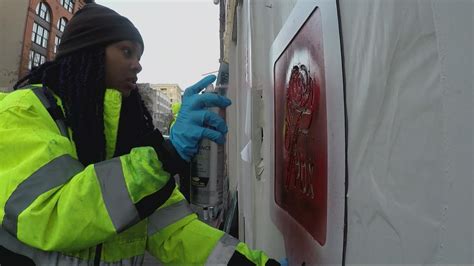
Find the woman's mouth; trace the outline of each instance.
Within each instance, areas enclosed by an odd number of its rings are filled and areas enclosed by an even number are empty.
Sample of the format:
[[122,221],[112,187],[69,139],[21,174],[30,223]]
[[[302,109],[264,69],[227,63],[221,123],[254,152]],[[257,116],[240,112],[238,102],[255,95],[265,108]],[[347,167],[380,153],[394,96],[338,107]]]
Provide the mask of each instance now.
[[127,84],[127,86],[130,87],[128,88],[132,90],[137,88],[136,81],[137,83],[137,78],[130,78],[126,80]]

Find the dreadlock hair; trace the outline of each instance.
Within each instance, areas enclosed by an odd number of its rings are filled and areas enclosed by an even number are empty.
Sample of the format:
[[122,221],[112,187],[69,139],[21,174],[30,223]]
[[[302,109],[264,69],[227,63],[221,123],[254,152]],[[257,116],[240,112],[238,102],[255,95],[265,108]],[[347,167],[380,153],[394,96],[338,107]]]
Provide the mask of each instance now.
[[[18,81],[13,88],[17,89],[26,85],[40,83],[47,87],[59,96],[62,100],[66,115],[66,122],[73,132],[73,137],[80,162],[85,165],[102,161],[106,158],[105,149],[104,121],[103,116],[104,111],[105,79],[105,47],[95,47],[72,53],[57,60],[45,63],[34,69],[26,76]],[[154,130],[153,120],[146,106],[139,93],[135,89],[130,96],[123,99],[120,117],[116,147],[114,157],[129,153],[132,148],[143,145],[141,139]]]
[[104,109],[105,81],[105,47],[93,47],[66,55],[54,61],[45,63],[33,70],[26,76],[18,81],[14,87],[16,89],[28,84],[35,84],[40,83],[47,87],[59,96],[62,100],[66,118],[67,125],[71,128],[73,133],[72,137],[75,143],[79,161],[84,165],[98,162],[105,159],[105,142],[103,113]]
[[122,104],[119,124],[116,147],[114,156],[118,156],[130,153],[131,149],[135,147],[146,145],[146,143],[143,143],[144,138],[154,130],[153,120],[147,108],[138,91],[139,90],[133,90],[130,95],[122,100]]

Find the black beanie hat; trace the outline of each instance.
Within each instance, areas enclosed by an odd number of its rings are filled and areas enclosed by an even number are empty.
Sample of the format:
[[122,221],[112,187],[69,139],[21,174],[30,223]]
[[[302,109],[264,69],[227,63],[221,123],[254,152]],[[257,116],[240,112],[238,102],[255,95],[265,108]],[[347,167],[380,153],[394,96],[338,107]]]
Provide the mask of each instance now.
[[95,3],[91,3],[86,5],[76,13],[67,25],[62,36],[57,52],[56,59],[84,48],[100,45],[107,45],[114,42],[126,40],[135,41],[141,44],[142,48],[144,48],[143,40],[139,32],[133,24],[127,18],[108,8]]

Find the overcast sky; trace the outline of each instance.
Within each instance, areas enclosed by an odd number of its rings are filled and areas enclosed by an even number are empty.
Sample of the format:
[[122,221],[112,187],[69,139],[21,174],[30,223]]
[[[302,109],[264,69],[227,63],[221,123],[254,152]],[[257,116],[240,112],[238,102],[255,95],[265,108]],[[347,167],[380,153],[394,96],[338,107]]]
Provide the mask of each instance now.
[[139,30],[144,40],[145,49],[141,61],[143,71],[138,75],[139,83],[177,83],[183,90],[201,79],[205,73],[217,71],[219,66],[219,6],[214,4],[212,0],[96,0],[96,3],[104,5],[129,18]]

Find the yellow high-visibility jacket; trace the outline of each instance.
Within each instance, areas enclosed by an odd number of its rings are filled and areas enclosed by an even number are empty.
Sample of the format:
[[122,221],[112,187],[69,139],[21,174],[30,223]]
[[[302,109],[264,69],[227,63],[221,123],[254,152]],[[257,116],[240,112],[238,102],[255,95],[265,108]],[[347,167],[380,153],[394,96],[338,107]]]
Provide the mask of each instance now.
[[119,91],[106,89],[104,104],[104,114],[107,161],[84,166],[78,161],[75,145],[71,139],[70,129],[66,128],[64,121],[51,115],[52,104],[45,95],[45,89],[40,84],[32,87],[0,95],[0,246],[30,258],[38,265],[90,265],[98,262],[102,265],[142,265],[145,249],[163,264],[186,265],[240,264],[245,263],[260,265],[277,263],[260,251],[250,250],[246,244],[198,220],[168,172],[164,171],[162,162],[152,147],[139,147],[120,157],[112,158],[115,148],[122,99]]

